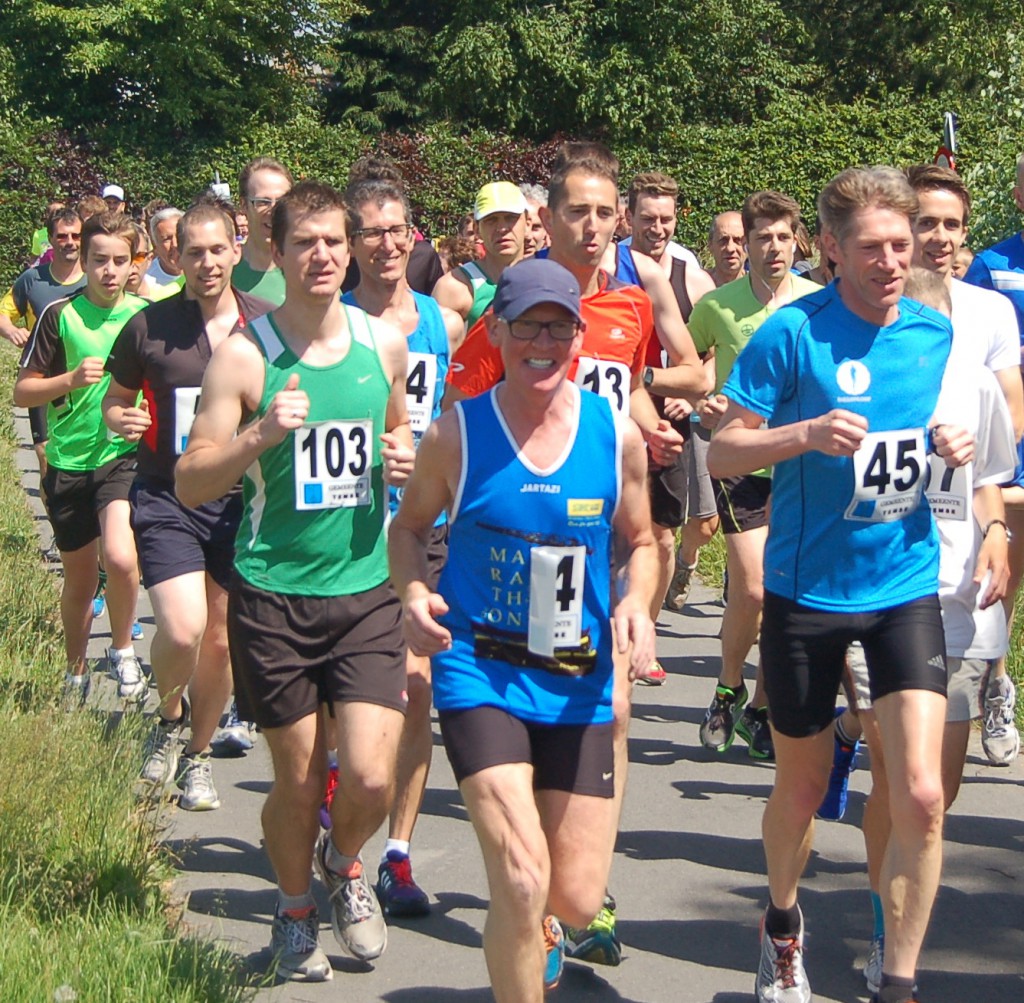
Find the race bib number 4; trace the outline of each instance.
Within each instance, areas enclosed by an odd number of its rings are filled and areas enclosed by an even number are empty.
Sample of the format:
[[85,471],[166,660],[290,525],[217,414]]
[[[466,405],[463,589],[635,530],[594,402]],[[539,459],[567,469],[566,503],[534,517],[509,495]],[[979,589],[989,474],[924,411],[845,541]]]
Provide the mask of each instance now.
[[968,489],[972,479],[969,475],[971,463],[958,467],[949,467],[941,457],[933,453],[928,458],[928,472],[925,488],[925,494],[933,514],[937,518],[959,521],[965,521],[971,511],[972,492]]
[[868,522],[889,522],[904,518],[919,506],[927,465],[924,429],[909,429],[867,434],[853,458],[855,483],[853,496],[844,515],[849,520]]
[[631,375],[629,368],[622,363],[585,356],[580,356],[577,361],[577,367],[574,382],[580,386],[608,399],[615,411],[625,416],[629,415],[629,402]]
[[307,425],[294,431],[295,506],[297,510],[313,510],[363,506],[371,504],[372,438],[373,430],[372,421],[328,421]]
[[174,389],[174,426],[173,430],[175,455],[181,455],[185,450],[188,439],[199,406],[201,387],[185,387]]
[[553,657],[555,648],[576,647],[581,643],[586,548],[582,546],[568,547],[542,546],[530,548],[530,577],[528,650],[537,655]]
[[411,428],[414,433],[421,434],[426,431],[431,422],[437,383],[437,359],[433,354],[409,352],[406,386],[406,399]]

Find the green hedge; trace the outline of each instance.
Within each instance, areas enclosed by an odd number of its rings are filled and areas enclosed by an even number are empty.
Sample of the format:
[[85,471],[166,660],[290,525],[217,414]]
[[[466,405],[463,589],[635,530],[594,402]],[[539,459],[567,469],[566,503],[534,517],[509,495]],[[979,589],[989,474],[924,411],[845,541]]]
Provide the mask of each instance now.
[[[360,134],[351,127],[323,125],[312,108],[285,127],[254,124],[241,141],[228,145],[183,143],[172,149],[145,149],[111,135],[75,141],[44,123],[22,123],[0,133],[0,230],[7,238],[0,247],[0,279],[9,280],[24,266],[30,235],[48,198],[60,192],[75,198],[109,180],[123,185],[135,206],[159,195],[181,205],[212,180],[215,169],[235,188],[238,170],[258,153],[277,156],[302,177],[317,177],[343,186],[351,160],[365,151],[386,153],[402,166],[419,224],[432,236],[451,232],[481,183],[495,178],[544,183],[561,136],[539,145],[477,129],[468,132],[454,124],[435,125],[417,133]],[[739,205],[747,193],[768,186],[788,191],[799,199],[813,220],[815,193],[838,170],[855,163],[907,164],[931,160],[939,144],[943,107],[937,102],[899,94],[843,106],[822,106],[792,100],[774,105],[764,119],[747,126],[694,126],[650,136],[644,145],[618,146],[624,184],[636,171],[658,169],[674,174],[682,185],[680,238],[692,246],[701,247],[712,215]],[[1019,135],[1016,107],[996,119],[989,94],[957,110],[961,121],[961,167],[974,189],[973,243],[979,247],[1013,231],[1020,224],[1009,196]]]

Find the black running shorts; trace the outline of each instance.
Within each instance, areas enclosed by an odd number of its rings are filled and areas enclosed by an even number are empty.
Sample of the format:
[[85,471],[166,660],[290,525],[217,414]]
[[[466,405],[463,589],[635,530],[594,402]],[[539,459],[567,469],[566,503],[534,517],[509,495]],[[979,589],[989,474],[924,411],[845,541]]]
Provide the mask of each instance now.
[[49,465],[42,484],[42,496],[53,531],[56,545],[61,552],[74,552],[90,544],[100,537],[99,512],[113,501],[127,500],[135,474],[135,455],[132,453],[115,459],[92,471],[64,471]]
[[716,504],[723,532],[727,535],[736,534],[763,527],[768,525],[768,510],[771,488],[771,477],[744,475],[743,476],[712,480]]

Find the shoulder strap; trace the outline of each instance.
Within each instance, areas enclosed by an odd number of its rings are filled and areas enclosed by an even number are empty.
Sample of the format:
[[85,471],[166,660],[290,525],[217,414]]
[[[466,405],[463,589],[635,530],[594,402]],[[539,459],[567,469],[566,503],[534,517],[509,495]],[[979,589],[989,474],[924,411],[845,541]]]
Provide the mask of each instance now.
[[271,323],[269,315],[263,315],[254,319],[250,322],[249,327],[256,339],[263,353],[269,362],[274,362],[285,352],[286,347]]

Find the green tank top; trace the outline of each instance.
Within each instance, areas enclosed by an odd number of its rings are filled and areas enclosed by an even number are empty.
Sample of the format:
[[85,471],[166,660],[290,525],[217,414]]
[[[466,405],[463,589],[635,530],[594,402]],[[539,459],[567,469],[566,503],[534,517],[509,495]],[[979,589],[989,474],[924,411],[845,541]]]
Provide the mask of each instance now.
[[300,361],[281,336],[269,314],[248,325],[265,358],[265,386],[255,419],[263,416],[273,398],[294,372],[311,401],[306,424],[266,451],[243,476],[244,511],[236,542],[235,567],[244,579],[258,588],[283,595],[336,596],[361,593],[379,585],[388,578],[385,531],[388,506],[380,449],[390,387],[379,358],[373,329],[376,322],[359,309],[344,307],[352,340],[347,356],[329,367],[314,367]]
[[478,320],[491,304],[496,292],[497,284],[491,281],[475,262],[467,262],[459,266],[470,282],[474,296],[472,305],[466,321],[467,331]]

